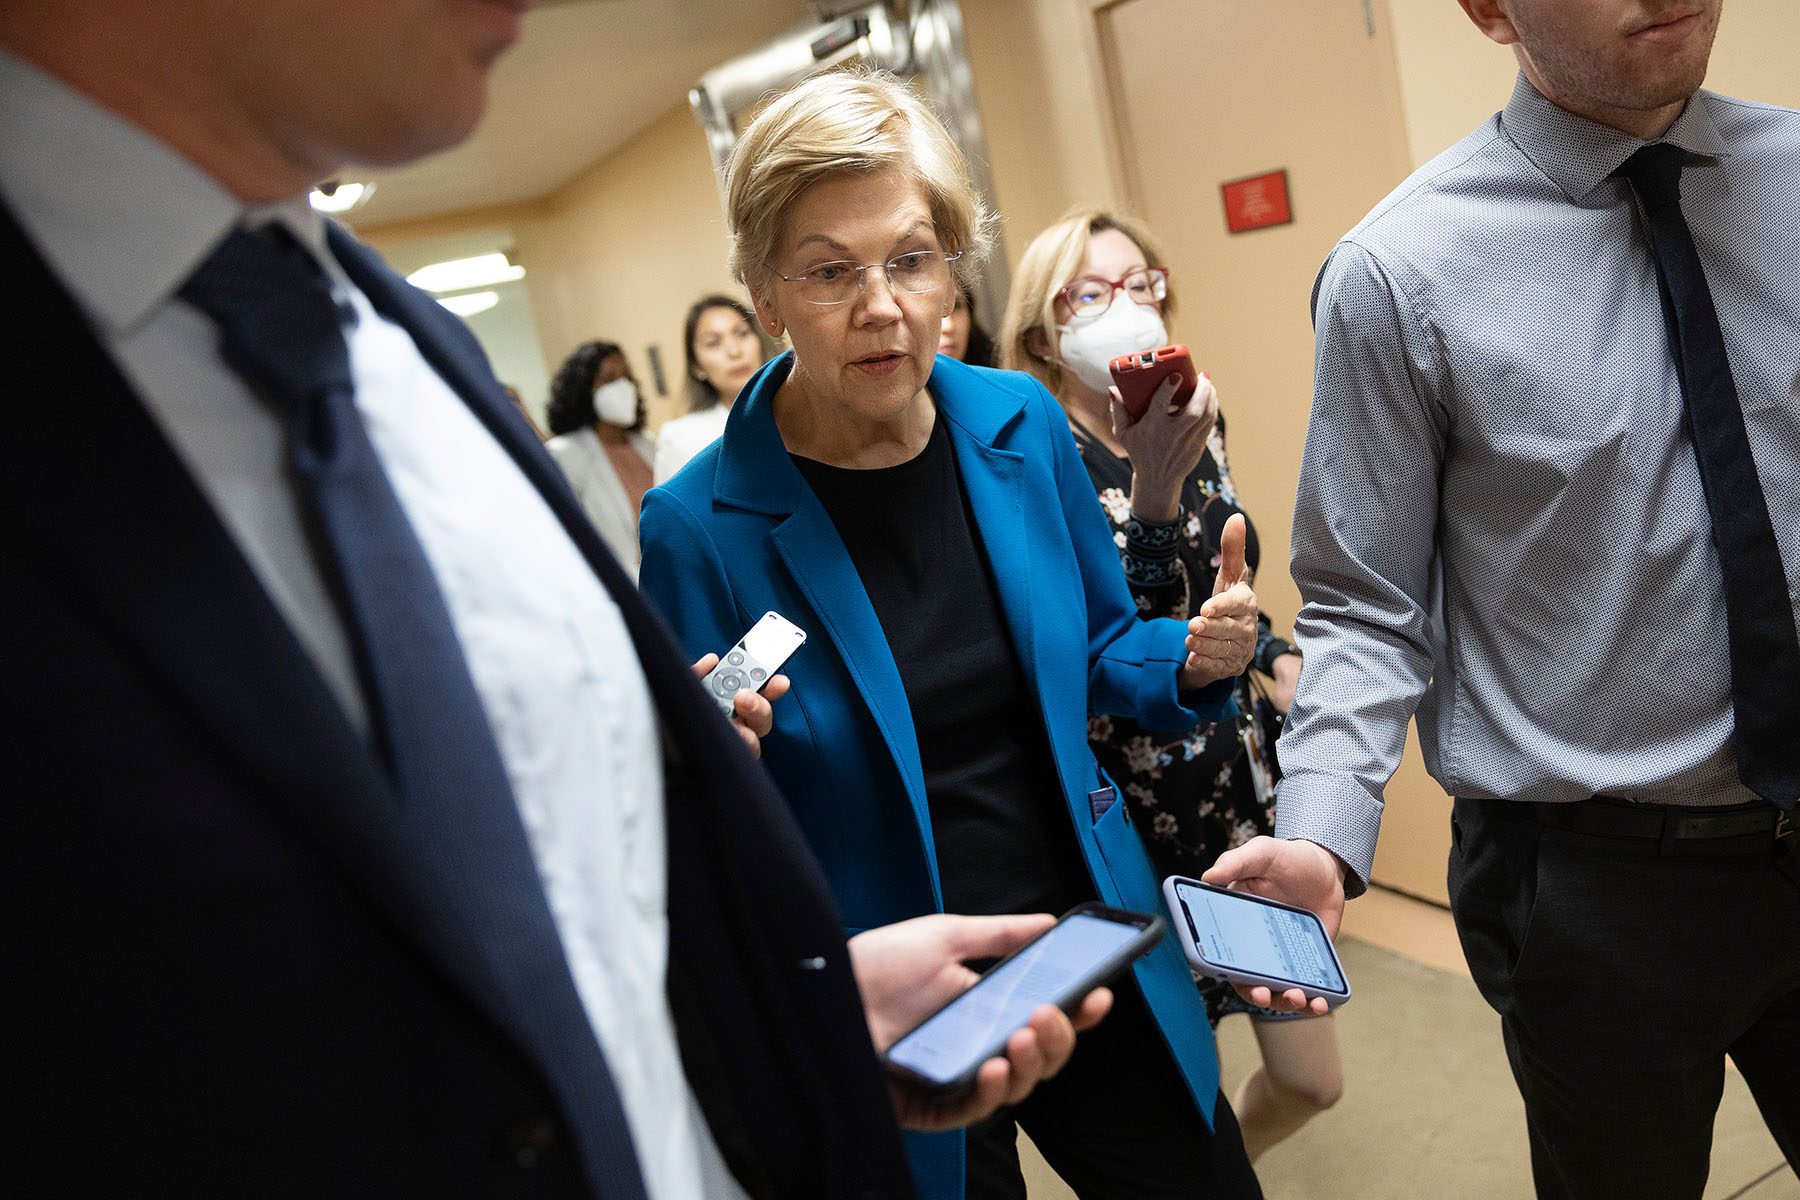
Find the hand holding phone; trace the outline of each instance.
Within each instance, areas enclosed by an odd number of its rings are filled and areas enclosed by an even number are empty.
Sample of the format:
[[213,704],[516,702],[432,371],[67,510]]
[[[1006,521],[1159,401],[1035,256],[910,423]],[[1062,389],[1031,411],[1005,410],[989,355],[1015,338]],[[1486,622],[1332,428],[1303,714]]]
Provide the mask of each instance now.
[[1119,391],[1123,405],[1134,422],[1142,419],[1158,386],[1172,373],[1180,381],[1168,402],[1172,406],[1184,405],[1198,387],[1198,376],[1187,347],[1183,343],[1117,356],[1109,363],[1110,372]]
[[1320,917],[1306,909],[1242,891],[1234,891],[1178,875],[1164,880],[1164,897],[1176,922],[1184,951],[1197,974],[1243,986],[1267,986],[1274,995],[1298,988],[1310,1000],[1322,999],[1329,1009],[1347,1001],[1352,991]]
[[[980,979],[967,964],[972,960],[994,960],[1013,952],[1050,929],[1056,919],[1047,913],[978,916],[935,913],[859,932],[848,943],[851,964],[876,1052],[881,1052]],[[972,1088],[955,1094],[913,1084],[890,1071],[887,1082],[897,1119],[903,1128],[925,1132],[959,1129],[990,1116],[1001,1107],[1022,1103],[1040,1084],[1066,1066],[1076,1047],[1079,1034],[1103,1021],[1112,1005],[1112,993],[1103,987],[1090,991],[1072,1014],[1041,1005],[1008,1040],[1002,1053],[978,1067]]]
[[996,965],[974,984],[894,1042],[882,1057],[896,1077],[939,1094],[953,1095],[969,1089],[983,1063],[1003,1052],[1008,1040],[1042,1004],[1052,1004],[1073,1015],[1085,997],[1154,946],[1164,927],[1160,917],[1088,903],[1070,910],[1053,927]]

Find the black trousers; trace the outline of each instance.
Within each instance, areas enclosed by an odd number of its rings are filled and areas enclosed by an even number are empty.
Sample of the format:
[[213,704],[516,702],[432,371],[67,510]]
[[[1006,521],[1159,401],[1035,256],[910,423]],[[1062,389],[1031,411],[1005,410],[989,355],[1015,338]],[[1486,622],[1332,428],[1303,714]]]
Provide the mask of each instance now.
[[[1099,1026],[1082,1035],[1066,1068],[1015,1108],[1005,1109],[967,1131],[966,1200],[1025,1200],[1026,1192],[1016,1150],[1016,1127],[1023,1127],[1051,1166],[1082,1200],[1153,1200],[1166,1199],[1257,1200],[1262,1194],[1245,1152],[1235,1118],[1223,1094],[1217,1098],[1213,1129],[1209,1132],[1135,984],[1128,979],[1115,984],[1115,1008]],[[1210,1038],[1210,1029],[1201,1026],[1192,1035]]]
[[1476,984],[1499,1015],[1513,1073],[1525,1103],[1534,1178],[1540,1198],[1699,1198],[1707,1179],[1714,1118],[1722,1092],[1727,1052],[1737,1064],[1787,1161],[1800,1173],[1800,885],[1777,867],[1773,852],[1755,857],[1658,857],[1655,841],[1602,837],[1543,827],[1501,801],[1456,800],[1448,885],[1456,924]]

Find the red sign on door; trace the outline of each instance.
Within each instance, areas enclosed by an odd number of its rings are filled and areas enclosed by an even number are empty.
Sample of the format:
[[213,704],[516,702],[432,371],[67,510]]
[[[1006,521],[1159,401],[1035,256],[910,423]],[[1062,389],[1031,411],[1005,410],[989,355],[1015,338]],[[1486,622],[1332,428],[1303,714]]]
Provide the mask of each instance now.
[[1221,187],[1228,230],[1235,234],[1266,227],[1287,224],[1293,221],[1285,168],[1260,175],[1226,182]]

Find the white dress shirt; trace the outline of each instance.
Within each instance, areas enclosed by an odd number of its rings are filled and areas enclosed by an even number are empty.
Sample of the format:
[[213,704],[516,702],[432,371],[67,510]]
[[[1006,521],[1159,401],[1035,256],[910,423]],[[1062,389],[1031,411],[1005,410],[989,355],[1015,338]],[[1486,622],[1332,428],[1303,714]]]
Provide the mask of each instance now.
[[[359,413],[437,577],[507,769],[578,992],[621,1093],[650,1197],[661,1200],[742,1195],[724,1167],[682,1070],[667,1002],[666,852],[659,750],[652,703],[620,613],[541,497],[472,413],[425,362],[406,331],[378,315],[329,254],[321,221],[303,200],[251,212],[173,149],[39,70],[0,51],[0,191],[149,409],[356,726],[366,732],[367,718],[346,635],[309,548],[285,473],[282,423],[220,359],[217,331],[207,318],[174,298],[179,286],[237,223],[282,222],[312,251],[358,317],[348,339]],[[40,397],[35,403],[79,402],[79,398]]]
[[668,421],[658,429],[653,474],[654,485],[660,486],[674,476],[693,458],[713,442],[722,437],[730,411],[729,404],[720,403]]

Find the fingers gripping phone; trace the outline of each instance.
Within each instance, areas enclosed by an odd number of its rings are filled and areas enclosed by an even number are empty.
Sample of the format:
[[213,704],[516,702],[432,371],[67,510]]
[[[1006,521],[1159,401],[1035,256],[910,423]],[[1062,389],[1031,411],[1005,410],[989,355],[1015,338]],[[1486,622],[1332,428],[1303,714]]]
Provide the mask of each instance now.
[[1003,1053],[1008,1040],[1042,1004],[1053,1004],[1072,1015],[1089,992],[1113,978],[1156,944],[1164,927],[1160,917],[1089,902],[1066,912],[1056,925],[997,964],[970,987],[893,1044],[883,1057],[888,1069],[900,1077],[935,1091],[954,1093],[971,1087],[982,1063]]
[[1184,404],[1198,387],[1198,377],[1187,347],[1183,343],[1114,357],[1109,364],[1111,375],[1121,394],[1123,405],[1134,421],[1141,419],[1148,408],[1154,391],[1171,374],[1177,375],[1181,380],[1170,400],[1171,404]]
[[1298,987],[1309,999],[1322,997],[1333,1008],[1348,1000],[1352,991],[1321,920],[1309,910],[1240,891],[1234,891],[1173,875],[1163,882],[1165,899],[1176,920],[1183,948],[1197,974],[1247,986],[1267,986],[1276,994]]
[[728,718],[733,714],[735,695],[745,688],[758,692],[787,660],[806,641],[806,632],[773,611],[767,613],[722,658],[701,682]]

